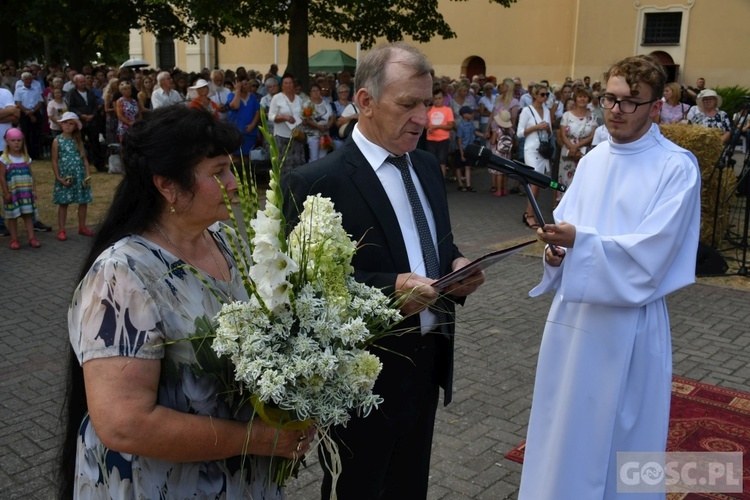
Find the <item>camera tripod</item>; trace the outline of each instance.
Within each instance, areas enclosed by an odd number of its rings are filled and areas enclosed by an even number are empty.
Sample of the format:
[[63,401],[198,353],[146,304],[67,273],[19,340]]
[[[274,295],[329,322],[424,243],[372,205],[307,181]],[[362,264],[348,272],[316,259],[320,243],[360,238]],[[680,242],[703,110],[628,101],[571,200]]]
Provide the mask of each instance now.
[[744,207],[737,207],[737,213],[736,217],[737,223],[736,227],[738,231],[741,224],[742,232],[732,232],[733,224],[727,231],[727,239],[733,246],[730,248],[740,250],[742,254],[741,258],[737,257],[739,268],[737,274],[741,276],[748,276],[747,258],[748,252],[748,235],[750,224],[750,144],[747,145],[742,169],[738,177],[736,192],[738,200],[743,200]]
[[[748,100],[741,111],[741,119],[734,127],[729,140],[716,164],[714,172],[718,171],[718,190],[714,210],[714,226],[712,238],[712,246],[716,249],[716,238],[719,204],[728,204],[732,196],[736,195],[736,200],[744,200],[744,210],[737,206],[736,213],[737,224],[728,226],[726,238],[732,246],[722,250],[722,252],[734,249],[742,250],[742,257],[735,258],[739,264],[738,275],[743,276],[748,276],[747,260],[748,246],[748,231],[750,224],[750,204],[747,200],[750,196],[750,144],[746,143],[746,149],[743,164],[734,189],[723,198],[721,191],[723,170],[729,165],[733,174],[736,163],[733,157],[735,149],[742,134],[742,130],[747,122],[750,105],[750,100]],[[742,228],[741,233],[732,231],[732,227],[739,231],[740,224]]]

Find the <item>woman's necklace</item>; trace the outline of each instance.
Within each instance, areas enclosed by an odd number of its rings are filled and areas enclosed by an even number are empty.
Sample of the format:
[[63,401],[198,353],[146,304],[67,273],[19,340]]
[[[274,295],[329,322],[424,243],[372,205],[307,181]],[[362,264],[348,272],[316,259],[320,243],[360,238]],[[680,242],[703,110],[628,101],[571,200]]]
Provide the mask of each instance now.
[[[173,243],[166,234],[161,225],[154,221],[153,223],[161,235],[168,244],[177,250],[181,258],[188,264],[193,267],[197,269],[184,254],[180,247]],[[205,229],[202,233],[202,237],[208,246],[209,254],[210,254],[215,265],[221,275],[223,281],[227,282],[229,281],[215,257],[210,244],[205,234]]]
[[173,243],[166,234],[161,225],[154,221],[153,223],[161,235],[168,244],[177,250],[180,256],[187,263],[191,266],[195,267],[185,255],[179,246]]
[[207,245],[211,256],[214,262],[216,267],[219,271],[221,275],[224,282],[228,282],[229,280],[223,271],[223,270],[215,256],[213,251],[213,247],[212,243],[208,241],[205,229],[202,233],[203,238]]

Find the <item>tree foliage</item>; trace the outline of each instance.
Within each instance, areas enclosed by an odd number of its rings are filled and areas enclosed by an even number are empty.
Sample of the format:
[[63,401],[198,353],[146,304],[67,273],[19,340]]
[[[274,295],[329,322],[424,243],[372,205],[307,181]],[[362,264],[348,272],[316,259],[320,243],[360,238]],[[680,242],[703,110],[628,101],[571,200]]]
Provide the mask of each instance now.
[[127,56],[129,29],[140,27],[142,19],[149,18],[153,22],[167,23],[174,18],[169,5],[159,0],[139,0],[132,2],[124,2],[117,0],[27,0],[10,4],[5,11],[13,14],[5,17],[5,29],[0,31],[0,45],[3,59],[9,57],[20,60],[37,60],[45,62],[66,62],[79,69],[84,64],[97,59],[112,63],[124,60]]
[[[214,0],[132,0],[128,3],[117,0],[29,0],[15,4],[11,22],[20,31],[30,30],[38,36],[48,35],[65,42],[71,62],[78,60],[75,54],[80,51],[82,60],[90,60],[96,53],[113,54],[111,45],[118,35],[127,37],[129,28],[141,28],[159,35],[191,41],[203,34],[209,34],[224,42],[225,35],[246,36],[255,30],[269,33],[289,35],[289,70],[300,76],[307,76],[307,39],[312,36],[320,36],[342,42],[360,42],[365,50],[382,38],[394,42],[408,36],[419,42],[428,42],[432,37],[453,38],[455,34],[438,10],[438,0],[229,0],[221,2]],[[509,7],[518,0],[487,0],[505,7]]]
[[741,110],[744,107],[750,105],[750,88],[742,86],[736,85],[729,87],[717,87],[714,89],[718,95],[722,97],[722,102],[721,109],[727,113],[732,118],[734,114]]
[[[173,0],[173,4],[180,15],[190,20],[189,25],[193,31],[173,32],[173,36],[192,36],[196,33],[209,33],[223,40],[224,34],[244,36],[255,30],[271,33],[289,35],[287,70],[305,79],[308,73],[308,59],[307,41],[310,36],[319,36],[342,42],[360,42],[362,47],[366,49],[374,45],[377,39],[384,38],[389,41],[401,40],[408,36],[419,42],[426,42],[436,36],[446,39],[455,37],[455,34],[438,10],[438,0],[244,0],[219,4],[212,0]],[[504,7],[509,7],[518,0],[488,0]],[[158,26],[152,26],[150,31],[158,31]]]

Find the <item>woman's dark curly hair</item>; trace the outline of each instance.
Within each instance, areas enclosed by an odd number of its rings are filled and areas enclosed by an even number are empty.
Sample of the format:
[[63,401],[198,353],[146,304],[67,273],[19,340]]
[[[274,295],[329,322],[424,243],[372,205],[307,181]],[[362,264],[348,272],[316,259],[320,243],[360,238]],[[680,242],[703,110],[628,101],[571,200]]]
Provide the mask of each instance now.
[[[128,131],[123,142],[124,177],[118,187],[106,216],[97,231],[79,275],[79,283],[98,256],[108,247],[126,235],[143,233],[165,209],[166,201],[153,184],[155,174],[172,180],[186,192],[193,192],[195,168],[203,159],[229,154],[238,149],[242,141],[241,133],[233,124],[219,121],[206,111],[175,105],[153,111]],[[72,498],[73,491],[78,429],[87,409],[86,397],[82,369],[72,349],[70,349],[66,392],[62,410],[62,419],[65,432],[60,459],[59,498]]]

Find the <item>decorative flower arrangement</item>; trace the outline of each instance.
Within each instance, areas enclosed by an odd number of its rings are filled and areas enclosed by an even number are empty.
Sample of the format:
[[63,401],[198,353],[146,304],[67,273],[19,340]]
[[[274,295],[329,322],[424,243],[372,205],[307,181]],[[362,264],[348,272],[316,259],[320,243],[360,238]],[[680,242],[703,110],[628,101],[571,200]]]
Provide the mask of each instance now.
[[316,111],[314,103],[312,101],[308,101],[301,111],[301,117],[304,119],[308,119],[315,120]]
[[[272,168],[264,210],[260,211],[255,179],[241,181],[239,185],[240,203],[249,243],[241,239],[238,222],[230,208],[231,221],[236,234],[229,240],[250,300],[225,303],[215,319],[217,323],[212,348],[217,355],[229,357],[233,366],[235,380],[259,417],[272,426],[288,429],[305,429],[311,422],[317,427],[319,440],[333,459],[329,466],[335,480],[341,470],[338,451],[328,432],[331,425],[346,425],[352,412],[366,416],[384,400],[372,391],[382,366],[378,357],[365,350],[366,346],[389,332],[402,318],[398,310],[381,290],[356,282],[350,262],[358,246],[343,230],[341,217],[328,197],[309,196],[304,201],[298,223],[287,237],[280,183],[281,159],[277,145],[267,130],[265,114],[261,113],[262,133],[270,143]],[[280,486],[298,470],[299,461],[275,458],[271,478]],[[231,202],[225,192],[225,202]]]
[[327,134],[323,134],[320,138],[320,148],[325,150],[329,152],[332,152],[334,148],[334,144],[333,141],[330,136],[326,133]]

